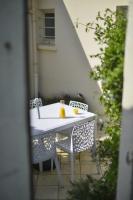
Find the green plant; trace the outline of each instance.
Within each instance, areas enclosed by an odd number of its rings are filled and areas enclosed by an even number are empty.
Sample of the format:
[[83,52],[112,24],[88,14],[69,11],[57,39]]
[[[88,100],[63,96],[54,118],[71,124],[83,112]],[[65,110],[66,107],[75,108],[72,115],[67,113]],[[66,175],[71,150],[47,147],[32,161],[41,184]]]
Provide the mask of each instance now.
[[104,178],[97,180],[91,177],[92,176],[87,176],[86,179],[81,179],[80,181],[72,183],[72,188],[69,192],[68,190],[68,196],[67,200],[104,200],[108,199],[109,200],[114,200],[115,198],[115,194],[114,189],[112,192],[112,185],[110,184],[105,184]]
[[[100,100],[104,107],[106,119],[104,123],[104,132],[111,137],[110,138],[102,142],[102,145],[99,145],[98,151],[101,158],[108,160],[108,167],[106,171],[102,177],[98,181],[88,176],[86,180],[76,183],[74,183],[71,191],[69,191],[68,200],[84,199],[85,200],[107,200],[105,199],[111,200],[115,199],[116,188],[117,180],[118,158],[119,148],[120,128],[121,120],[121,112],[122,108],[121,104],[122,100],[123,76],[124,51],[125,43],[126,23],[126,19],[125,15],[121,12],[113,12],[109,9],[106,9],[103,15],[99,12],[96,18],[96,23],[87,23],[86,27],[86,31],[94,30],[95,40],[99,46],[99,53],[90,57],[94,58],[98,58],[100,60],[100,64],[95,67],[90,74],[92,78],[101,82],[102,94]],[[80,198],[80,196],[84,196],[84,198]],[[81,184],[85,186],[83,188]]]
[[109,135],[112,138],[109,140],[105,140],[99,148],[99,152],[101,157],[110,159],[110,165],[108,170],[106,173],[106,177],[107,181],[113,181],[115,182],[114,187],[116,189],[116,183],[115,179],[117,178],[118,152],[119,142],[120,131],[121,115],[122,92],[123,84],[123,72],[124,54],[126,26],[126,18],[123,12],[113,12],[109,9],[107,9],[102,17],[99,12],[97,18],[96,17],[97,22],[101,21],[103,25],[99,25],[99,23],[96,23],[95,28],[95,39],[100,46],[100,53],[91,57],[96,57],[100,59],[100,65],[96,66],[94,70],[91,73],[91,77],[95,79],[101,81],[102,91],[103,91],[100,100],[104,107],[106,118],[104,129],[105,133]]

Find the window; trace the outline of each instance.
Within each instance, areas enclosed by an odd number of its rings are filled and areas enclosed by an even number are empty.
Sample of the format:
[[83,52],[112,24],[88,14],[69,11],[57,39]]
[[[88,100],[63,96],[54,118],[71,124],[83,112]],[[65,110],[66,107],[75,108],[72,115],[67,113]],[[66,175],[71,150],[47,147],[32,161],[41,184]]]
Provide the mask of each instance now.
[[52,46],[55,45],[55,15],[54,10],[40,10],[39,25],[39,43],[41,44],[48,45]]

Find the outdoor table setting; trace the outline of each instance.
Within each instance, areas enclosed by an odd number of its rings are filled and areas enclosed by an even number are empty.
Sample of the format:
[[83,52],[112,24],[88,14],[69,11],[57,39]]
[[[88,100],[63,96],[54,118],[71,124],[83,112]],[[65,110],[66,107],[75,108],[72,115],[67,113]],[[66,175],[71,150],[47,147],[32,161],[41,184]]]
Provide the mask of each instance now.
[[[52,145],[57,146],[56,145],[56,138],[58,133],[64,134],[64,129],[67,133],[68,129],[72,129],[75,125],[84,123],[90,121],[96,120],[96,114],[87,111],[79,108],[75,108],[69,105],[64,104],[64,102],[60,102],[47,105],[43,106],[39,106],[39,105],[36,101],[36,107],[30,109],[30,118],[31,134],[32,140],[36,140],[40,141],[38,149],[36,155],[36,150],[34,151],[33,156],[34,159],[37,160],[40,153],[40,156],[44,157],[43,155],[47,154],[49,150],[45,152],[44,149],[43,145],[41,141],[43,137],[47,137],[47,142],[44,143],[48,145],[50,148],[51,146]],[[48,170],[52,167],[51,166],[50,160],[45,161],[47,160],[44,159],[45,162],[39,162],[39,167],[41,171],[44,170]],[[55,145],[54,144],[54,143],[50,144],[53,139],[54,137],[55,143]],[[60,175],[60,170],[58,172]],[[41,153],[44,152],[44,154]]]
[[94,119],[96,118],[96,114],[90,112],[84,111],[78,108],[74,108],[65,104],[59,103],[55,103],[53,104],[52,104],[35,108],[31,109],[30,112],[30,126],[35,129],[39,131],[38,133],[40,134],[44,134],[50,132],[56,133],[56,132],[60,131],[73,127],[75,124],[93,120]]

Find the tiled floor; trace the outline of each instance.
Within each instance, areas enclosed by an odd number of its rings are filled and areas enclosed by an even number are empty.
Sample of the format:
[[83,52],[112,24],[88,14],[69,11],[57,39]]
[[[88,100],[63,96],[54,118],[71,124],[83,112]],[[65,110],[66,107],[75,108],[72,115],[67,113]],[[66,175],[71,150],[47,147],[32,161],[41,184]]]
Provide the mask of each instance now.
[[[70,165],[69,156],[65,153],[59,152],[60,163],[61,165],[61,170],[64,181],[64,186],[63,188],[59,187],[58,182],[58,178],[56,174],[56,170],[50,171],[45,171],[41,173],[35,170],[33,177],[34,183],[34,192],[35,200],[62,200],[66,199],[67,189],[68,191],[71,187],[70,180]],[[92,175],[93,177],[98,178],[101,176],[97,174],[96,163],[93,161],[90,153],[88,151],[79,154],[81,155],[76,157],[75,170],[75,180],[79,180],[81,178],[85,178],[86,176],[86,174]]]

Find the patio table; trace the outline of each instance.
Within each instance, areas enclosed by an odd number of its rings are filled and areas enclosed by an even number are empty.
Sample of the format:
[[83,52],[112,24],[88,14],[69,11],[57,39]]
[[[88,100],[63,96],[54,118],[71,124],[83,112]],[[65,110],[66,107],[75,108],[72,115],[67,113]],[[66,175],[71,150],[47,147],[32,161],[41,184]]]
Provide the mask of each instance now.
[[[38,117],[37,109],[35,108],[30,110],[30,123],[31,127],[39,131],[34,133],[33,131],[32,135],[35,134],[43,134],[47,133],[52,132],[53,134],[69,128],[72,128],[75,124],[93,120],[94,119],[96,119],[96,114],[79,109],[78,108],[79,112],[78,114],[74,114],[73,111],[73,107],[69,106],[65,104],[62,105],[61,103],[53,103],[55,104],[45,105],[47,106],[42,106],[38,109],[40,109],[40,120]],[[65,114],[66,114],[65,118],[60,118],[59,115],[59,111],[62,106],[65,108]]]

